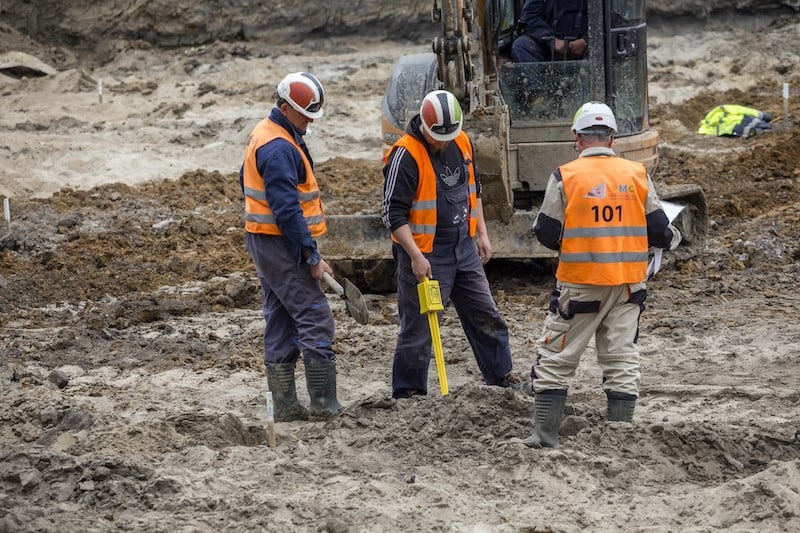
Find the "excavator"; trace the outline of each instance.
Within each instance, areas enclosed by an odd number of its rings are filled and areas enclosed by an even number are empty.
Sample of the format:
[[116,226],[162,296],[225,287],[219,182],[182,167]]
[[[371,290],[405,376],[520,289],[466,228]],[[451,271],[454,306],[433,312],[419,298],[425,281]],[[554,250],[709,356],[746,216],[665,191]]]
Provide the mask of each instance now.
[[[482,203],[495,259],[526,260],[553,257],[557,254],[537,242],[532,230],[550,173],[559,165],[576,158],[570,127],[575,112],[585,101],[604,101],[615,113],[619,129],[613,147],[619,156],[643,163],[654,178],[660,198],[678,207],[674,223],[684,236],[681,246],[671,254],[682,260],[696,255],[705,248],[708,218],[706,197],[698,185],[659,186],[657,176],[659,134],[649,126],[645,0],[585,0],[588,20],[588,51],[581,60],[554,57],[551,61],[532,63],[513,63],[510,58],[511,43],[522,33],[519,22],[524,0],[433,0],[432,21],[441,26],[429,52],[403,56],[395,63],[382,100],[381,127],[383,149],[387,151],[404,132],[408,120],[417,113],[423,97],[433,89],[447,89],[459,99],[464,113],[464,128],[471,137],[483,186]],[[320,241],[324,255],[340,275],[350,277],[363,289],[375,291],[391,290],[393,281],[390,234],[377,215],[329,215],[328,232]]]

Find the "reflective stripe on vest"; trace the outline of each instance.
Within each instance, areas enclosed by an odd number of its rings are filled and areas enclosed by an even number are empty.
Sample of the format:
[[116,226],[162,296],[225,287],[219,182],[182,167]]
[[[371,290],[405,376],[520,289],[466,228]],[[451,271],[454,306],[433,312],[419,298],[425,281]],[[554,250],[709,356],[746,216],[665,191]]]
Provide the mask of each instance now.
[[297,185],[300,205],[311,235],[315,237],[326,233],[326,227],[319,189],[310,163],[304,152],[285,128],[267,118],[256,125],[249,137],[244,160],[245,227],[248,232],[275,235],[282,235],[277,222],[267,201],[263,177],[259,173],[256,162],[256,153],[259,148],[278,138],[287,140],[296,148],[301,157],[305,167],[306,181]]
[[611,286],[640,282],[645,280],[648,256],[647,226],[645,208],[648,191],[647,175],[644,166],[618,157],[594,156],[577,159],[559,168],[566,201],[564,227],[556,277],[561,281],[588,285]]
[[[410,134],[406,134],[395,143],[396,147],[403,146],[416,162],[419,174],[419,181],[409,214],[409,227],[415,241],[421,252],[430,253],[433,249],[433,244],[436,231],[437,216],[436,201],[437,179],[425,145]],[[470,210],[469,217],[469,235],[474,237],[477,226],[477,190],[471,144],[466,133],[462,131],[454,141],[460,150],[464,160],[468,162],[468,198]],[[384,164],[392,152],[390,150],[384,158]],[[392,236],[393,241],[398,241]]]

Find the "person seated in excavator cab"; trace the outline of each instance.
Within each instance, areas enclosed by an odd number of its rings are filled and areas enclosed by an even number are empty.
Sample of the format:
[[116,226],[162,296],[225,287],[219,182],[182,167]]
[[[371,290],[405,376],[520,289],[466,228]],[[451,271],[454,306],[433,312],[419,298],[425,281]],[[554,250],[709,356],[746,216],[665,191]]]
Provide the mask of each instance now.
[[516,63],[524,63],[560,60],[579,60],[585,57],[587,50],[588,17],[586,0],[527,0],[522,10],[519,23],[523,33],[513,41],[511,49],[511,60]]

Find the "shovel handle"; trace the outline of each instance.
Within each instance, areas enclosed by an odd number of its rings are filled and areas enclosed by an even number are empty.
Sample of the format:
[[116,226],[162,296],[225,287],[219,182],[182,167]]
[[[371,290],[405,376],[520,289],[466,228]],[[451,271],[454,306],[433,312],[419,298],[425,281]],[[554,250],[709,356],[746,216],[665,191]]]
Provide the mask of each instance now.
[[326,272],[323,272],[322,276],[324,280],[332,290],[334,290],[337,295],[341,297],[344,293],[344,289],[341,284],[338,283],[331,275]]

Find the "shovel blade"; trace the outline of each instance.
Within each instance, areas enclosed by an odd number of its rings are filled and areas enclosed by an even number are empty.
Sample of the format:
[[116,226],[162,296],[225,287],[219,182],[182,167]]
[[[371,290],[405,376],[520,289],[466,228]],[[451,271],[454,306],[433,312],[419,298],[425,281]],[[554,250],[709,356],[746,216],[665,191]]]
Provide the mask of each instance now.
[[347,278],[343,279],[344,297],[348,314],[360,324],[367,324],[369,321],[369,312],[366,302],[358,288],[351,282]]

